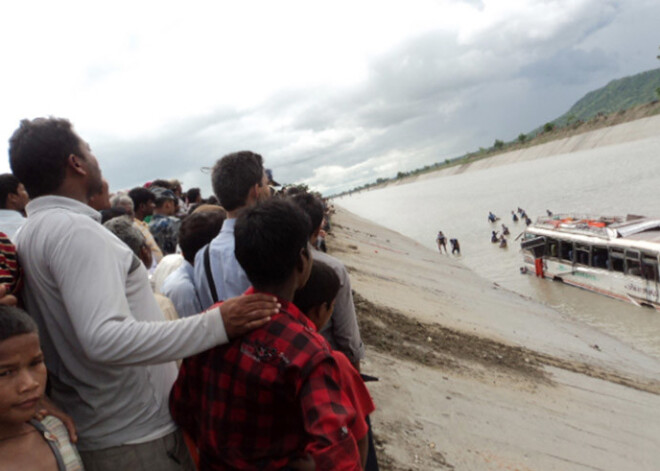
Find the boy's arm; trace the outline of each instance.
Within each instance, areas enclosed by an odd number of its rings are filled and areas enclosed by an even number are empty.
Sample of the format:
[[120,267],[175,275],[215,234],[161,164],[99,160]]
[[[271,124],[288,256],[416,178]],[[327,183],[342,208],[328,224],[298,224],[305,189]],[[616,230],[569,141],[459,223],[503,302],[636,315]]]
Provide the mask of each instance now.
[[321,362],[302,383],[299,394],[304,426],[309,438],[308,444],[305,451],[313,457],[317,470],[357,471],[362,469],[360,455],[355,437],[351,434],[350,427],[356,418],[356,412],[347,396],[343,393],[340,386],[339,373],[336,363],[329,357]]

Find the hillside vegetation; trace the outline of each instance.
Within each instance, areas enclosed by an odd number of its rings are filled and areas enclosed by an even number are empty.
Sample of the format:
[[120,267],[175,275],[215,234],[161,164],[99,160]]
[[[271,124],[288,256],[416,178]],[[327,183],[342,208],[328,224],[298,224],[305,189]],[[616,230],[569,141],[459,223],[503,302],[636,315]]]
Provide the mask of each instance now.
[[659,98],[656,90],[660,88],[660,69],[655,69],[631,76],[611,81],[606,86],[588,93],[571,107],[568,112],[553,121],[557,125],[563,125],[577,120],[586,121],[600,114],[609,114],[628,109],[638,105],[649,103]]
[[655,115],[660,114],[660,69],[655,69],[612,81],[605,86],[588,93],[574,104],[565,114],[526,134],[522,133],[514,140],[507,142],[496,139],[492,147],[480,149],[452,159],[448,159],[406,172],[399,171],[393,178],[379,178],[375,181],[352,189],[334,196],[383,185],[391,182],[456,165],[460,165],[496,155],[501,153],[541,144],[554,140]]

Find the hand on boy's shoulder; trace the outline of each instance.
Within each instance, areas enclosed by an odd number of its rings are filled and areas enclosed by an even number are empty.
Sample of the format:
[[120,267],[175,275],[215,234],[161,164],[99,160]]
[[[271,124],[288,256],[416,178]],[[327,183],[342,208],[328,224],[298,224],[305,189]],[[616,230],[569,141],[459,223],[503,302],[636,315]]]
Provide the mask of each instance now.
[[40,420],[48,415],[52,415],[61,421],[67,429],[71,442],[75,444],[78,438],[75,423],[71,417],[60,409],[45,396],[44,396],[41,401],[40,407],[35,415],[36,420]]
[[238,337],[254,329],[262,326],[270,321],[272,315],[276,314],[281,307],[274,296],[263,294],[248,294],[228,299],[219,305],[227,336],[231,339]]

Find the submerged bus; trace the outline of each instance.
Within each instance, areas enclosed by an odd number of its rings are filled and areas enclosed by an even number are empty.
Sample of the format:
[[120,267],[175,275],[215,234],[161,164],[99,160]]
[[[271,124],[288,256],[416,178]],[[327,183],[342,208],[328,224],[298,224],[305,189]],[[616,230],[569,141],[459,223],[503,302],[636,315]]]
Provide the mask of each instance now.
[[575,286],[639,305],[648,306],[660,310],[659,281],[658,269],[660,258],[660,220],[631,215],[624,217],[597,217],[582,215],[555,215],[550,217],[542,217],[525,229],[521,243],[525,264],[523,271],[532,272],[538,276],[560,281]]

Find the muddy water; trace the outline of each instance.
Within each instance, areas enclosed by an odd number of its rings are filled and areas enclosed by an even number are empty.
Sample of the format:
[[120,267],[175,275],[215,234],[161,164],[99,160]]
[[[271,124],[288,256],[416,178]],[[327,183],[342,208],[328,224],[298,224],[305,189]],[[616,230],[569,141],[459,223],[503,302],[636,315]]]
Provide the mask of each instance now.
[[[511,211],[522,206],[533,219],[549,209],[555,213],[570,212],[616,215],[637,214],[660,217],[660,136],[627,143],[576,152],[524,162],[510,163],[491,168],[426,179],[412,183],[338,198],[334,202],[361,216],[402,233],[435,250],[436,231],[441,230],[450,238],[455,237],[460,240],[463,262],[479,274],[505,287],[552,306],[578,320],[595,327],[655,357],[660,358],[660,312],[614,300],[569,286],[520,274],[519,269],[522,263],[519,243],[513,240],[523,229],[523,222],[512,222]],[[511,230],[508,249],[501,249],[490,241],[491,231],[500,229],[503,221]],[[487,218],[489,210],[502,218],[497,224],[488,223]]]

